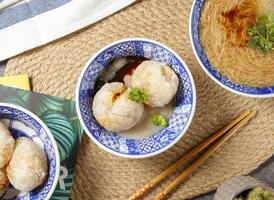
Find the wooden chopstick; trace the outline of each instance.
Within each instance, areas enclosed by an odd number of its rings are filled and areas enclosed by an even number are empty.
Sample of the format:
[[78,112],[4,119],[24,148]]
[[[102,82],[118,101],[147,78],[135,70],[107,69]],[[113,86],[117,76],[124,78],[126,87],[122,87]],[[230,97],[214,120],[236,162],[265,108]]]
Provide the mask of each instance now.
[[199,145],[193,149],[191,150],[175,163],[169,167],[156,177],[153,179],[147,184],[142,188],[135,193],[135,194],[128,198],[128,200],[136,200],[139,198],[151,189],[157,184],[165,178],[172,174],[174,172],[186,162],[201,152],[212,143],[217,139],[223,135],[230,129],[246,117],[250,115],[252,111],[246,111],[238,117],[236,118],[224,127],[211,136],[209,137]]
[[251,113],[243,119],[231,129],[217,142],[211,147],[203,154],[196,160],[185,170],[170,184],[154,199],[156,200],[163,200],[166,196],[169,193],[176,187],[184,180],[202,164],[223,144],[240,128],[257,112],[255,111],[251,111]]

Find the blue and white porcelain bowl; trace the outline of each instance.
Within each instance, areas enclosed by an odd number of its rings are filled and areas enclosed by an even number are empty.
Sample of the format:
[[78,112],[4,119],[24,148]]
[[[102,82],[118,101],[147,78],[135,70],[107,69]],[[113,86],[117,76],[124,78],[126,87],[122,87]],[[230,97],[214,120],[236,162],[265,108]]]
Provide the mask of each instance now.
[[189,28],[190,32],[190,37],[192,48],[199,63],[208,76],[219,85],[224,88],[234,93],[244,96],[250,97],[261,98],[274,97],[274,87],[251,87],[234,82],[230,80],[226,77],[217,71],[215,67],[211,64],[204,51],[200,41],[199,34],[200,18],[203,7],[206,0],[194,0],[190,16]]
[[5,123],[11,131],[12,135],[15,139],[21,137],[26,137],[32,140],[37,144],[43,148],[47,155],[49,169],[48,176],[44,183],[33,191],[27,193],[25,192],[20,192],[15,189],[10,185],[8,189],[5,193],[0,199],[7,200],[49,200],[55,189],[58,181],[60,168],[60,164],[59,153],[56,142],[53,136],[50,131],[44,123],[35,115],[29,111],[21,107],[10,104],[4,103],[0,103],[0,117],[1,121]]
[[[108,152],[120,156],[130,158],[141,158],[153,156],[166,150],[176,143],[185,133],[191,122],[194,114],[196,103],[196,92],[194,82],[191,73],[181,57],[172,50],[164,45],[158,42],[146,39],[138,38],[131,38],[114,42],[100,50],[88,61],[80,76],[76,92],[76,105],[79,118],[87,134],[95,143]],[[141,139],[132,139],[124,137],[116,133],[110,132],[106,130],[98,124],[92,113],[92,104],[94,95],[94,85],[101,71],[115,58],[125,56],[129,56],[146,57],[146,58],[168,64],[175,71],[179,78],[180,83],[175,100],[174,111],[169,123],[168,127],[163,129],[149,137]]]

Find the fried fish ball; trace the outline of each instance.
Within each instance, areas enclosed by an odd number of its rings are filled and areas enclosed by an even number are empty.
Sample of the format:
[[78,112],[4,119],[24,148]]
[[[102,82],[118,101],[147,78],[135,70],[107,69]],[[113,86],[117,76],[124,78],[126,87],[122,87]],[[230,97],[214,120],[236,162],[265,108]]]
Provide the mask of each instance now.
[[34,189],[42,184],[46,178],[48,173],[48,169],[47,158],[45,153],[42,148],[32,141],[24,137],[17,139],[16,141],[14,153],[7,167],[7,175],[10,182],[16,189],[21,191],[28,192]]
[[0,169],[0,197],[2,196],[8,187],[9,183],[8,177],[7,176],[5,168],[1,168],[3,169]]
[[152,107],[163,107],[171,101],[175,95],[177,91],[179,83],[179,80],[175,72],[171,68],[164,64],[156,61],[143,61],[137,68],[133,74],[131,81],[132,87],[142,89],[148,93],[149,97],[144,103]]
[[8,163],[12,156],[14,148],[14,145],[15,141],[6,125],[2,122],[0,120],[0,168],[2,168]]
[[106,83],[96,94],[94,98],[92,107],[94,116],[100,125],[106,129],[110,131],[117,132],[124,131],[128,130],[137,124],[140,120],[142,116],[144,111],[144,107],[141,103],[137,103],[133,101],[129,100],[128,96],[129,94],[129,89],[126,89],[123,83],[117,82],[111,83]]

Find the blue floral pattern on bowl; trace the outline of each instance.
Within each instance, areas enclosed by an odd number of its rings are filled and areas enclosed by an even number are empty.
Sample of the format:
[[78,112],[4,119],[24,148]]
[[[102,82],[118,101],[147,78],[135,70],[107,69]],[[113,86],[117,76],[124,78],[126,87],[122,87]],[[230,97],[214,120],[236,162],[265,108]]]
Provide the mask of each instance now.
[[[186,131],[192,119],[194,113],[196,102],[196,95],[195,86],[190,72],[185,64],[178,55],[171,50],[156,42],[150,40],[140,39],[128,39],[126,40],[118,41],[108,46],[92,57],[82,72],[82,74],[78,83],[76,102],[78,114],[81,122],[90,138],[97,144],[107,151],[120,156],[132,158],[148,157],[149,156],[155,155],[167,149],[179,140]],[[174,112],[170,120],[167,128],[165,128],[151,136],[143,139],[131,139],[123,137],[116,133],[110,132],[101,127],[97,122],[92,113],[92,105],[94,93],[94,86],[99,74],[108,64],[114,57],[135,56],[144,57],[168,64],[177,73],[180,82],[178,91],[175,99]]]
[[204,51],[200,41],[199,34],[200,19],[201,13],[204,3],[207,0],[195,0],[193,4],[192,11],[190,17],[190,35],[191,39],[192,47],[197,58],[200,64],[206,73],[218,84],[232,92],[242,95],[252,97],[270,97],[274,96],[274,86],[272,87],[251,87],[233,82],[217,71],[212,65],[206,55]]
[[18,106],[9,105],[0,103],[0,119],[7,125],[11,132],[14,138],[26,137],[32,140],[36,143],[43,148],[47,155],[49,169],[48,176],[45,182],[40,186],[34,190],[27,193],[18,191],[10,185],[6,192],[1,198],[5,200],[44,200],[49,199],[51,195],[54,190],[58,180],[59,174],[59,155],[55,140],[45,125],[41,123],[38,118],[31,113]]

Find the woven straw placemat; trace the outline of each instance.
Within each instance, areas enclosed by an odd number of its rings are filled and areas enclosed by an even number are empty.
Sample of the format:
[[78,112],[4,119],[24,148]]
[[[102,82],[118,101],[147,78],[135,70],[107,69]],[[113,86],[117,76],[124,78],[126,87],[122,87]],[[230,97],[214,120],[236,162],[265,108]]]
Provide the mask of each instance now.
[[[216,85],[202,70],[197,62],[191,49],[188,32],[188,21],[192,0],[143,0],[98,23],[58,41],[28,52],[9,60],[6,71],[6,75],[26,73],[31,77],[34,91],[69,98],[74,98],[77,79],[84,65],[92,54],[107,44],[116,40],[128,37],[143,37],[157,40],[167,45],[180,54],[188,65],[195,79],[197,90],[197,107],[194,119],[185,136],[174,146],[169,150],[153,158],[133,160],[116,157],[100,149],[90,140],[85,136],[80,150],[71,199],[110,200],[121,200],[125,199],[189,150],[197,145],[213,132],[221,127],[245,109],[255,109],[259,111],[256,117],[250,121],[249,125],[245,127],[231,139],[187,180],[176,191],[171,194],[170,199],[184,199],[196,196],[214,189],[222,182],[231,176],[247,173],[254,169],[274,153],[274,99],[253,99],[235,95]],[[144,199],[152,199],[171,179],[167,179],[157,188]]]

